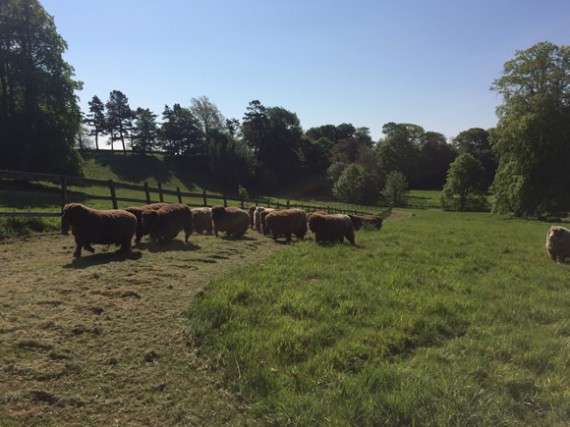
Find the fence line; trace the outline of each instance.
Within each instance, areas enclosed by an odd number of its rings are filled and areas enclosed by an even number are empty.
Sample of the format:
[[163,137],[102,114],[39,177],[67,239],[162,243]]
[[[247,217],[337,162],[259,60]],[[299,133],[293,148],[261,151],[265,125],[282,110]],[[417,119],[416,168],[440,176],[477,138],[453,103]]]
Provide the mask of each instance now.
[[[185,203],[191,207],[219,205],[228,206],[228,201],[239,203],[241,208],[245,209],[246,205],[259,205],[277,208],[299,208],[309,211],[321,210],[330,213],[354,214],[359,215],[373,213],[356,210],[344,209],[328,206],[318,206],[306,204],[292,203],[288,200],[284,203],[276,202],[266,199],[253,199],[249,200],[229,198],[225,195],[207,194],[205,190],[199,193],[182,192],[177,186],[176,190],[163,189],[161,183],[157,183],[157,188],[151,188],[147,182],[141,185],[122,183],[111,180],[99,180],[71,176],[13,171],[0,171],[0,180],[15,180],[29,182],[33,181],[48,182],[58,185],[60,194],[60,212],[0,212],[0,217],[60,217],[64,204],[71,202],[68,187],[73,185],[83,187],[96,186],[108,188],[110,196],[87,195],[89,199],[100,200],[110,200],[113,209],[118,209],[118,202],[125,202],[139,204],[147,204],[156,201],[164,202],[164,195],[175,196],[179,203],[183,203],[184,198],[202,199],[200,204]],[[117,189],[124,189],[134,191],[140,191],[145,198],[117,197]],[[385,217],[390,214],[392,208],[385,208],[381,210],[380,216]],[[211,201],[218,201],[218,203],[208,203]]]

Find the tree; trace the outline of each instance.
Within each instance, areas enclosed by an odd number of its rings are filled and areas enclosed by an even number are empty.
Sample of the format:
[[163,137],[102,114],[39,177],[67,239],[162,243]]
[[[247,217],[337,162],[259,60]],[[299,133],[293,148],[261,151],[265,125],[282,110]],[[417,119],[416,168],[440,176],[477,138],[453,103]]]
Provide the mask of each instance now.
[[554,214],[559,215],[570,210],[570,137],[570,46],[557,46],[548,42],[541,42],[524,51],[517,51],[514,59],[505,63],[502,77],[494,81],[491,89],[502,95],[503,103],[497,108],[498,125],[491,133],[491,143],[499,163],[493,186],[496,198],[494,208],[495,212],[510,211],[517,216],[529,216]]
[[132,150],[144,155],[154,148],[157,142],[158,128],[156,121],[157,114],[152,113],[149,109],[145,109],[138,107],[135,113],[134,125],[132,131]]
[[386,136],[377,146],[378,155],[380,160],[382,170],[386,174],[393,170],[397,170],[403,173],[414,187],[418,184],[418,179],[416,179],[419,169],[419,147],[425,132],[422,127],[413,124],[389,122],[383,126],[382,133]]
[[347,203],[368,204],[373,204],[379,199],[379,193],[374,185],[371,177],[362,166],[354,164],[349,164],[342,172],[334,185],[332,190],[333,196],[339,200]]
[[206,97],[204,96],[199,98],[192,98],[191,103],[190,110],[200,125],[203,134],[208,137],[211,131],[214,130],[222,131],[224,128],[226,120],[215,104],[214,104]]
[[77,174],[81,172],[81,160],[74,147],[81,123],[81,114],[75,91],[81,89],[82,83],[73,79],[75,70],[62,58],[68,45],[57,32],[53,18],[49,16],[37,0],[1,0],[0,5],[0,168],[27,170],[56,173]]
[[267,115],[266,108],[261,104],[259,100],[254,100],[249,103],[242,121],[242,132],[243,138],[256,155],[259,155],[259,151],[263,152],[267,143],[267,138],[269,123],[269,119]]
[[490,136],[489,131],[479,128],[471,128],[467,130],[460,132],[451,142],[459,154],[467,153],[471,154],[480,161],[485,169],[488,182],[492,182],[494,178],[497,167],[497,161],[495,155],[492,150],[490,142]]
[[163,122],[160,133],[160,145],[169,155],[182,155],[198,157],[206,157],[207,149],[199,123],[192,113],[190,109],[182,107],[180,104],[174,104],[171,109],[167,104],[162,114],[163,118]]
[[92,127],[91,135],[95,136],[95,141],[96,149],[99,150],[99,146],[98,139],[99,135],[106,135],[106,125],[105,106],[101,100],[95,95],[88,103],[89,107],[89,111],[87,123]]
[[445,183],[447,170],[457,155],[455,148],[446,142],[445,136],[440,133],[428,131],[422,137],[419,147],[419,151],[417,160],[418,164],[418,168],[415,187],[417,189],[441,189]]
[[455,161],[450,165],[447,175],[447,179],[440,198],[442,206],[445,210],[455,210],[462,211],[483,209],[486,205],[485,194],[487,187],[485,176],[485,171],[480,161],[475,158],[472,154],[464,153],[457,157]]
[[109,100],[106,104],[107,115],[106,118],[107,129],[111,135],[111,150],[113,150],[113,144],[115,140],[119,139],[122,144],[123,151],[126,155],[126,147],[125,138],[132,126],[132,121],[134,114],[129,105],[128,99],[125,94],[118,90],[113,90],[110,94]]
[[408,189],[408,184],[405,176],[399,171],[392,171],[387,174],[386,183],[382,193],[387,202],[391,207],[396,206],[401,206],[406,204],[407,195]]

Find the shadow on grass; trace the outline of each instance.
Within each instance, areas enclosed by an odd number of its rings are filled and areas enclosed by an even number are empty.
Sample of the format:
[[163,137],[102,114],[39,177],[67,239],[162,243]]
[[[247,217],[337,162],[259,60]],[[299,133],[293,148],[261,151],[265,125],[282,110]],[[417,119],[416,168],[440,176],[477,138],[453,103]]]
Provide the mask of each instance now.
[[139,260],[142,256],[142,252],[128,252],[126,253],[117,251],[115,252],[104,252],[73,259],[70,263],[64,265],[64,268],[85,269],[94,266],[116,262],[122,262],[128,260]]
[[168,182],[173,176],[172,170],[171,172],[162,160],[153,155],[134,155],[128,152],[126,156],[121,152],[112,153],[108,152],[101,152],[99,153],[90,153],[85,157],[91,157],[97,163],[110,168],[117,176],[121,181],[136,182],[142,182],[149,179],[153,179],[159,182]]
[[[38,183],[33,183],[18,181],[12,181],[10,182],[0,182],[0,206],[4,206],[10,209],[51,209],[58,210],[61,204],[61,192],[60,188]],[[86,196],[80,193],[68,192],[68,199],[80,202],[84,200]]]

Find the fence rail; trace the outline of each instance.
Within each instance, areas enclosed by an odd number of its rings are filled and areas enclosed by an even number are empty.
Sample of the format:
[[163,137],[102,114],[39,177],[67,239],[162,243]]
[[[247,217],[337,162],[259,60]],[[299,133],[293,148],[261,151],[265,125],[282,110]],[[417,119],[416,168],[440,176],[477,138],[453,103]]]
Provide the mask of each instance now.
[[[254,199],[250,200],[230,198],[225,195],[208,194],[205,190],[200,193],[182,192],[179,187],[175,190],[164,189],[159,182],[156,188],[150,187],[146,182],[142,185],[124,183],[107,180],[88,179],[80,177],[16,171],[0,171],[0,180],[14,180],[26,182],[47,182],[58,185],[57,191],[60,195],[60,212],[24,212],[20,211],[6,212],[0,212],[0,217],[60,217],[64,205],[73,201],[67,187],[72,186],[86,187],[95,186],[108,188],[110,196],[104,196],[88,194],[88,198],[94,200],[110,200],[113,209],[118,209],[118,202],[124,202],[136,204],[146,204],[159,201],[164,202],[164,196],[175,196],[179,203],[184,203],[192,207],[219,205],[228,206],[228,202],[237,202],[243,210],[248,205],[259,205],[277,208],[299,208],[309,211],[323,210],[329,213],[362,214],[373,214],[385,217],[390,214],[391,208],[378,208],[381,212],[374,213],[357,210],[340,208],[328,206],[319,206],[307,204],[292,203],[288,200],[284,203],[267,199]],[[145,196],[138,198],[117,196],[117,190],[125,190],[138,191]],[[184,199],[200,199],[200,204],[184,202]],[[31,189],[25,192],[34,193]],[[209,203],[213,200],[217,203]]]

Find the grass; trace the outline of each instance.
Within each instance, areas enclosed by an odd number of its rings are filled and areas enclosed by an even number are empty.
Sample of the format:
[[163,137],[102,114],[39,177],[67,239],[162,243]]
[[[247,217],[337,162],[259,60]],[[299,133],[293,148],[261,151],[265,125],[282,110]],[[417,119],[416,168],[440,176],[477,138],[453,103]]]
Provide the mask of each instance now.
[[206,361],[218,372],[224,384],[243,396],[251,405],[235,424],[250,425],[254,420],[263,425],[471,425],[544,426],[567,425],[570,421],[570,358],[567,351],[570,344],[568,266],[555,264],[547,258],[544,248],[545,224],[485,214],[458,214],[433,211],[403,211],[386,222],[382,232],[358,232],[357,245],[319,246],[309,241],[301,242],[256,266],[243,269],[211,284],[202,297],[188,309],[189,325]]

